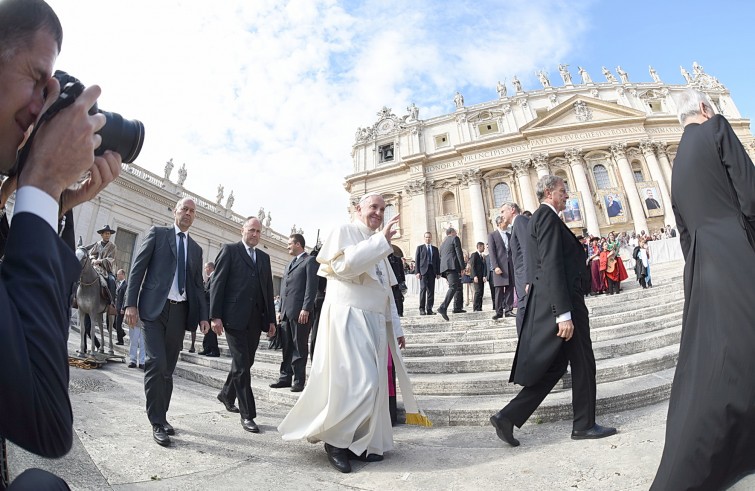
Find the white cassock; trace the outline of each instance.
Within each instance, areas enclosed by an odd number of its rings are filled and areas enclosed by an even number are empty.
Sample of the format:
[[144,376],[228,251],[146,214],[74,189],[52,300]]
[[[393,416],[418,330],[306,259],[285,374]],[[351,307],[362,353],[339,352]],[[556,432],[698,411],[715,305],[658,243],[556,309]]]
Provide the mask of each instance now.
[[393,448],[392,429],[388,406],[388,386],[387,357],[390,346],[407,415],[407,423],[430,426],[430,422],[418,409],[395,338],[403,336],[391,288],[397,282],[387,259],[393,250],[383,234],[374,232],[360,221],[335,229],[325,240],[316,260],[321,264],[318,274],[328,279],[310,377],[299,399],[278,428],[284,440],[307,439],[311,442],[323,441],[338,448],[348,448],[358,455],[364,453],[380,455]]

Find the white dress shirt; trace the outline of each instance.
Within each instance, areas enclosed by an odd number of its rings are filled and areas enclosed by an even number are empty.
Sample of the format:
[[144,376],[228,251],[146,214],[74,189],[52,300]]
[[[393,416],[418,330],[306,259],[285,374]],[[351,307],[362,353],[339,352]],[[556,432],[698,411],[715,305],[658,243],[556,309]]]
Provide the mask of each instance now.
[[[185,286],[183,294],[179,293],[178,280],[177,274],[178,268],[178,264],[175,272],[174,270],[174,277],[168,297],[169,300],[178,301],[187,301],[186,291],[187,291]],[[182,239],[178,235],[178,233],[182,232],[178,226],[174,224],[174,236],[176,243],[176,256],[178,259],[178,252],[180,245],[179,241]],[[184,263],[183,267],[185,268],[188,260],[188,232],[184,232]],[[188,270],[185,279],[188,285]]]

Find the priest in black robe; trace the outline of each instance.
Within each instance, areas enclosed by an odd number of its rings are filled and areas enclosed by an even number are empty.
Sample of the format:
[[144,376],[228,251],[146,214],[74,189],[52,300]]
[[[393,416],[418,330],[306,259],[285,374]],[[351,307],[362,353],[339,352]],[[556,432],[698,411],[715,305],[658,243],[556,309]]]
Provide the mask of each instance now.
[[651,489],[657,491],[726,489],[744,475],[755,471],[755,303],[753,299],[753,279],[755,275],[755,251],[752,225],[755,218],[755,167],[728,121],[722,116],[715,114],[709,101],[702,93],[689,89],[683,93],[678,103],[680,120],[684,129],[675,160],[672,178],[672,203],[685,259],[684,280],[685,299],[680,352],[670,397],[665,445],[660,465]]

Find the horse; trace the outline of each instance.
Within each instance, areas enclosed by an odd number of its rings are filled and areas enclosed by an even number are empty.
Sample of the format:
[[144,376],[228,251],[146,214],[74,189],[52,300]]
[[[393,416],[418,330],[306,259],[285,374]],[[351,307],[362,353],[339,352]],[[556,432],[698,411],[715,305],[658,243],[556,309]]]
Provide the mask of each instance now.
[[[99,327],[102,341],[98,352],[104,355],[104,329],[107,328],[109,335],[109,354],[114,355],[111,323],[112,317],[107,310],[110,305],[108,300],[102,297],[102,289],[108,287],[98,271],[98,267],[93,265],[88,250],[83,247],[77,247],[76,256],[81,266],[81,272],[79,284],[76,293],[76,299],[78,306],[81,341],[79,353],[83,357],[87,352],[85,321],[85,316],[89,316],[91,323],[92,347],[91,354],[95,354],[94,340],[96,332],[95,325]],[[106,328],[102,324],[102,313],[106,313]]]

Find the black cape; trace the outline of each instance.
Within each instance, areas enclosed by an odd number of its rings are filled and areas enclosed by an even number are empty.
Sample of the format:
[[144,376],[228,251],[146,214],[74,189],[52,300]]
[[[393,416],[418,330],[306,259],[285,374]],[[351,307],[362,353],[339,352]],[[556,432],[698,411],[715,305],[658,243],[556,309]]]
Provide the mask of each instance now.
[[702,124],[689,124],[685,128],[675,160],[672,181],[672,202],[685,259],[684,280],[685,300],[680,351],[670,398],[664,451],[652,490],[712,490],[725,488],[745,474],[755,471],[755,289],[755,251],[747,235],[748,221],[755,218],[755,167],[726,119],[721,116],[715,116]]

